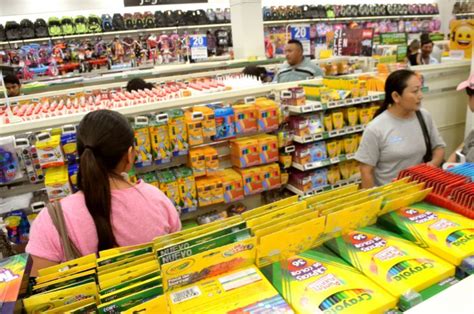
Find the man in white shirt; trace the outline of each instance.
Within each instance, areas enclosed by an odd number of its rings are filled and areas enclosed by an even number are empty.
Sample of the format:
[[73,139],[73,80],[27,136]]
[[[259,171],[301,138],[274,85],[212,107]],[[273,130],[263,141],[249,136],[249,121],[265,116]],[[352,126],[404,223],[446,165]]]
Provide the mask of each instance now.
[[434,44],[432,40],[427,38],[423,38],[421,42],[421,49],[420,64],[438,64],[439,62],[431,55],[433,51]]

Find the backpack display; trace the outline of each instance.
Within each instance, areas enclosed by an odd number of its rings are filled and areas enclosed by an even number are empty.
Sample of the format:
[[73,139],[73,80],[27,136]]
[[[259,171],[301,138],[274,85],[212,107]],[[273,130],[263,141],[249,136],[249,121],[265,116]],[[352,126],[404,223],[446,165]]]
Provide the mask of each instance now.
[[112,25],[114,30],[123,30],[125,29],[124,20],[121,14],[117,13],[116,12],[113,16],[112,21]]
[[62,34],[65,35],[73,35],[75,32],[75,26],[71,17],[63,17],[61,20],[61,24]]
[[34,25],[33,22],[28,19],[24,19],[20,22],[21,32],[21,38],[24,39],[30,39],[35,37]]
[[185,25],[197,25],[198,23],[196,13],[195,11],[190,10],[185,12],[184,13],[184,21]]
[[155,26],[155,18],[152,12],[148,11],[146,12],[145,12],[143,16],[144,22],[144,27],[147,28],[154,28]]
[[132,14],[128,13],[125,13],[124,16],[124,25],[126,30],[130,30],[135,29],[135,22],[133,18]]
[[113,25],[112,17],[108,14],[104,14],[101,16],[102,22],[102,30],[105,32],[113,31],[114,30]]
[[225,22],[225,18],[224,11],[219,8],[215,10],[216,19],[216,23],[223,23]]
[[0,25],[0,41],[6,41],[7,37],[6,39],[6,35],[4,27],[1,23]]
[[37,38],[44,37],[49,37],[48,26],[45,20],[40,18],[39,18],[35,21],[34,26],[35,35]]
[[224,22],[226,23],[230,23],[231,21],[231,12],[230,8],[226,8],[224,11],[224,20],[225,18]]
[[207,9],[206,12],[207,17],[209,21],[211,24],[216,23],[216,15],[214,10],[212,9]]
[[100,17],[99,17],[95,15],[90,15],[88,19],[88,29],[90,33],[97,33],[102,32],[101,23],[102,25],[101,21]]
[[186,25],[185,16],[184,12],[181,10],[174,10],[172,16],[173,14],[174,22],[174,26]]
[[76,16],[74,20],[76,32],[76,34],[83,34],[88,33],[88,27],[86,18],[83,16]]
[[[263,10],[263,19],[264,21],[268,21],[271,20],[271,9],[269,7],[265,7],[261,10]],[[309,6],[304,6],[307,7]]]
[[165,15],[164,13],[160,11],[156,11],[154,15],[155,21],[155,27],[164,27],[166,26]]
[[140,12],[136,12],[133,14],[133,18],[136,30],[137,29],[143,29],[145,26],[145,22],[143,14],[139,13]]
[[55,17],[50,17],[48,20],[48,29],[50,36],[60,36],[62,35],[62,31],[61,24],[59,19]]
[[17,22],[13,21],[8,21],[5,26],[5,31],[7,40],[17,40],[21,39],[21,30],[20,26]]
[[179,22],[175,20],[175,15],[173,11],[169,10],[168,10],[164,12],[164,23],[166,27],[173,26],[177,26]]

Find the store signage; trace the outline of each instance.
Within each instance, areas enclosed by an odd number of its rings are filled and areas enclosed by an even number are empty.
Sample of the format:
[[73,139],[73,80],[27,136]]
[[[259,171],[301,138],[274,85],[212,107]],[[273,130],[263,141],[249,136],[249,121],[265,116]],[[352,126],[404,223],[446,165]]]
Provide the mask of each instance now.
[[406,45],[407,43],[408,37],[406,33],[382,33],[384,34],[380,34],[380,44],[385,45]]
[[311,55],[310,33],[310,25],[308,24],[303,24],[299,25],[292,25],[290,29],[291,35],[291,39],[299,40],[302,43],[303,47],[303,54],[307,56]]
[[372,50],[373,40],[374,34],[373,29],[346,29],[335,31],[334,36],[334,56],[372,56]]
[[464,55],[464,58],[471,59],[472,53],[472,49],[474,37],[474,19],[468,20],[455,20],[451,21],[450,26],[449,47],[450,53],[455,52],[454,54],[458,56]]
[[159,5],[179,4],[198,3],[206,3],[209,1],[205,0],[124,0],[124,6],[127,7],[138,6]]
[[200,60],[209,58],[208,57],[207,40],[207,36],[205,35],[199,34],[201,35],[194,35],[190,37],[191,58],[195,60]]

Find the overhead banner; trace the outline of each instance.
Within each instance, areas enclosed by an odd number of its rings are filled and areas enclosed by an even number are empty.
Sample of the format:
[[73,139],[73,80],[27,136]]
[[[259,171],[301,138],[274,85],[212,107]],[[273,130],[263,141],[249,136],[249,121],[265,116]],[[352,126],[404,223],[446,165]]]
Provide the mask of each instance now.
[[335,31],[334,36],[334,56],[372,56],[372,49],[374,33],[373,29],[346,29]]
[[207,3],[209,1],[205,0],[124,0],[124,6],[126,7],[139,6],[160,5],[181,4],[203,3]]

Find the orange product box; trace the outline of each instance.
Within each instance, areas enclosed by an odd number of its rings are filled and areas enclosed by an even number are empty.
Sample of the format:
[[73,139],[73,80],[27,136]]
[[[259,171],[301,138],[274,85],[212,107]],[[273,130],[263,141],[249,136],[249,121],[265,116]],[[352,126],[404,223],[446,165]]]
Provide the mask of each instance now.
[[185,111],[185,120],[187,129],[188,137],[188,141],[189,145],[193,146],[194,145],[198,145],[204,143],[203,132],[203,115],[201,112],[197,112]]
[[260,144],[256,138],[245,137],[247,138],[240,138],[242,139],[231,140],[230,144],[231,158],[231,162],[233,166],[241,168],[245,168],[261,164],[260,149]]
[[208,176],[217,173],[219,170],[219,156],[217,150],[213,147],[204,147],[203,152],[205,157],[205,161],[206,173]]
[[244,195],[246,196],[261,193],[263,190],[262,174],[261,169],[258,168],[260,167],[252,167],[254,168],[242,169],[236,169],[242,176],[243,183],[244,189]]
[[232,169],[226,169],[219,174],[222,179],[223,188],[224,192],[224,203],[228,203],[240,200],[244,198],[244,191],[243,184],[242,175]]
[[281,186],[281,181],[280,168],[278,164],[274,163],[273,164],[265,165],[266,166],[261,166],[262,178],[263,189],[266,190],[271,190],[277,188]]
[[198,177],[206,175],[206,165],[204,149],[200,148],[194,148],[189,151],[188,165],[193,171],[194,177]]
[[209,176],[208,179],[212,187],[211,192],[211,204],[216,204],[223,203],[224,201],[224,192],[222,180],[220,177],[214,176]]
[[233,106],[235,119],[236,133],[237,134],[256,132],[257,130],[257,110],[255,104],[244,104],[238,105]]
[[277,136],[273,135],[263,134],[255,137],[258,141],[260,147],[259,152],[260,150],[260,164],[268,163],[273,162],[277,162],[279,159],[279,155],[278,140]]
[[278,129],[279,125],[279,107],[277,103],[271,100],[264,98],[259,98],[256,102],[257,115],[258,131],[270,131]]
[[198,197],[199,206],[201,207],[211,205],[212,203],[212,190],[214,187],[214,182],[213,182],[207,177],[199,177],[201,178],[196,178],[196,186]]
[[216,124],[214,111],[213,109],[206,106],[198,106],[193,108],[193,111],[202,113],[203,117],[202,125],[203,124],[202,130],[203,136],[207,138],[216,135]]

